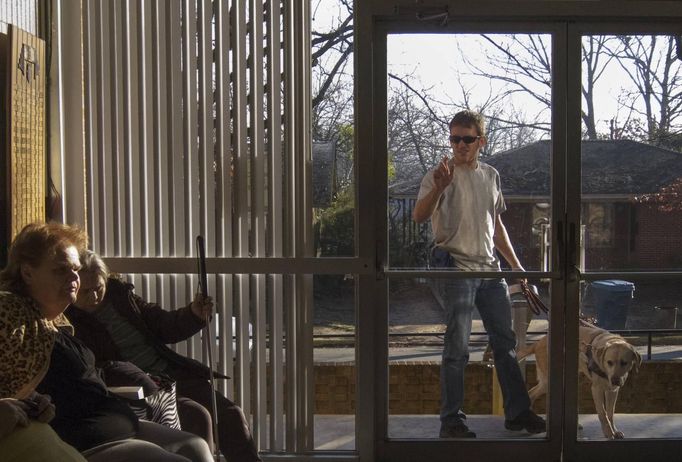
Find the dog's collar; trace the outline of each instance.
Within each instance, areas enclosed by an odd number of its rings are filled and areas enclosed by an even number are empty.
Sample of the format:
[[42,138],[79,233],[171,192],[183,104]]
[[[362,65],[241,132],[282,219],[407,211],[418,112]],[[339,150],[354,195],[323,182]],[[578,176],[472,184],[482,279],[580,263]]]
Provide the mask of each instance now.
[[592,352],[592,342],[602,334],[597,334],[592,340],[586,347],[585,354],[588,360],[587,367],[588,371],[608,380],[607,374],[602,370],[594,359]]

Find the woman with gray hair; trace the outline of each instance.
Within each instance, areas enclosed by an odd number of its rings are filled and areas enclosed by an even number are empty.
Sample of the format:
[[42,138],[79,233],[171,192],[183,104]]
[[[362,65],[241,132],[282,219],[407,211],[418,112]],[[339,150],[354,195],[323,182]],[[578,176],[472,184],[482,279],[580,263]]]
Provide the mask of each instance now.
[[[81,277],[82,283],[79,292],[78,299],[86,311],[90,307],[99,306],[105,296],[107,280],[111,277],[120,280],[117,276],[112,276],[108,267],[97,253],[90,250],[86,250],[81,253]],[[109,386],[126,386],[133,385],[142,386],[147,394],[152,394],[158,391],[160,387],[135,365],[127,361],[98,361],[98,366],[102,369],[105,381]],[[206,408],[198,403],[188,398],[179,396],[177,400],[177,412],[181,428],[205,439],[210,447],[214,446],[212,423],[210,414]],[[153,412],[154,416],[164,419],[168,417],[164,412]],[[82,337],[89,338],[87,333],[82,333]],[[164,424],[167,422],[154,420]],[[78,314],[74,316],[79,319]]]
[[[82,267],[80,273],[82,285],[75,303],[67,309],[66,314],[75,327],[76,335],[94,352],[98,364],[104,365],[112,361],[128,361],[147,373],[158,376],[168,376],[177,383],[178,409],[182,428],[211,440],[210,421],[189,417],[188,412],[196,411],[199,405],[206,414],[211,408],[212,391],[209,382],[211,374],[219,378],[228,378],[194,360],[177,354],[165,345],[188,339],[202,329],[208,316],[212,313],[213,305],[211,298],[197,294],[193,302],[187,306],[171,311],[165,310],[158,305],[147,302],[135,294],[133,285],[114,277],[109,277],[109,270],[99,256],[90,251],[82,253]],[[215,396],[218,416],[220,449],[229,461],[251,462],[260,460],[245,417],[241,409],[233,402],[216,391]]]

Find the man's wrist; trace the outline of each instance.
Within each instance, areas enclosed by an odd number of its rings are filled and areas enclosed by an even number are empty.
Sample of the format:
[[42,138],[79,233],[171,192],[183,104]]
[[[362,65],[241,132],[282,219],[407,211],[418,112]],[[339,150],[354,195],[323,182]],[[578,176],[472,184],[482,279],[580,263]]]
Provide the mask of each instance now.
[[436,185],[433,191],[434,191],[433,200],[434,204],[437,203],[440,198],[444,192],[447,186],[441,187],[437,185]]

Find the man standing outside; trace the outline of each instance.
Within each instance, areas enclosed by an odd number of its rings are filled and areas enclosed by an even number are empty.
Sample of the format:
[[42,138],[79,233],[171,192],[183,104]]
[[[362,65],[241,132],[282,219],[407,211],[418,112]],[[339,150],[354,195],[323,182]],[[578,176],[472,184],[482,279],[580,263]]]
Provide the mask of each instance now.
[[[500,216],[506,209],[501,190],[499,173],[492,167],[478,160],[480,150],[486,143],[483,116],[472,111],[461,111],[449,123],[452,158],[444,157],[438,165],[424,176],[413,214],[414,221],[421,223],[431,218],[435,243],[432,255],[432,266],[453,267],[462,271],[498,271],[500,267],[496,251],[507,261],[513,270],[523,271]],[[441,370],[441,438],[473,438],[477,435],[463,422],[466,417],[462,410],[464,391],[464,372],[469,358],[468,347],[474,307],[478,309],[489,337],[503,397],[505,414],[505,427],[510,430],[537,433],[546,431],[546,422],[530,409],[530,402],[516,357],[516,339],[511,327],[511,305],[505,280],[501,278],[469,278],[446,280],[443,296],[446,307],[446,328]]]

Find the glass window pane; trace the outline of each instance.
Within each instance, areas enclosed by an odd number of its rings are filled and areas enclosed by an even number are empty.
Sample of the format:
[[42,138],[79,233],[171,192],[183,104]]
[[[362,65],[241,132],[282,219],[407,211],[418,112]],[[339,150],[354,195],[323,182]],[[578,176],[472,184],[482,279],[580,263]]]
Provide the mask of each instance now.
[[[395,279],[391,280],[389,290],[389,407],[388,433],[390,438],[439,438],[441,426],[440,414],[447,407],[442,400],[442,389],[449,388],[448,396],[463,396],[461,411],[467,414],[466,425],[480,438],[542,438],[547,434],[531,435],[525,431],[517,432],[506,429],[500,388],[496,376],[494,357],[480,312],[474,309],[470,320],[463,325],[471,325],[471,335],[464,347],[468,352],[468,361],[460,357],[464,364],[463,393],[454,389],[453,380],[441,378],[444,348],[451,352],[455,350],[457,336],[447,334],[448,312],[452,310],[452,291],[455,285],[482,283],[469,279]],[[549,322],[548,315],[533,315],[521,294],[512,294],[512,307],[507,319],[511,318],[513,332],[521,351],[526,344],[531,345],[546,334]],[[520,386],[524,393],[538,383],[534,356],[530,355],[519,363],[522,376]],[[531,280],[529,284],[537,286],[539,296],[550,309],[548,284],[544,282]],[[546,395],[540,395],[533,404],[533,409],[542,416],[547,412]],[[503,365],[508,353],[498,354],[498,366]],[[456,369],[455,362],[450,362],[452,370]]]
[[[678,242],[682,211],[679,192],[682,179],[682,145],[680,141],[682,89],[682,67],[676,53],[675,37],[644,35],[583,36],[582,78],[583,82],[582,201],[580,267],[591,271],[679,270],[682,266],[682,241]],[[617,438],[679,438],[682,434],[677,423],[679,410],[669,398],[669,390],[678,387],[673,383],[680,355],[677,315],[680,297],[678,280],[642,280],[634,276],[581,283],[581,331],[579,363],[583,366],[579,381],[579,439],[594,440]],[[614,415],[601,423],[597,412],[604,397],[615,401]]]
[[314,392],[314,419],[315,423],[314,436],[314,449],[319,450],[355,450],[356,377],[355,358],[355,299],[354,278],[350,275],[314,275],[314,325],[313,330],[315,379]]
[[[609,331],[591,340],[591,336],[600,332],[591,328],[581,333],[581,361],[591,361],[591,380],[598,380],[602,373],[610,377],[612,382],[623,383],[618,389],[613,422],[617,430],[623,433],[626,438],[680,438],[682,434],[679,424],[680,405],[670,397],[670,391],[679,389],[679,368],[682,357],[682,330],[678,329],[680,320],[679,313],[682,290],[678,281],[635,280],[629,281],[596,281],[584,284],[581,300],[581,309],[585,320]],[[578,431],[578,438],[588,440],[604,440],[611,434],[609,428],[601,429],[590,384],[586,374],[579,376],[578,401],[579,422],[583,428]],[[608,361],[621,362],[620,369],[609,370],[613,367]],[[587,344],[593,353],[587,355]],[[613,334],[622,334],[622,340]]]
[[494,168],[499,174],[506,211],[501,215],[521,263],[528,270],[549,270],[549,239],[551,175],[550,105],[551,101],[551,36],[539,34],[404,34],[388,36],[388,140],[389,158],[388,173],[389,197],[388,214],[390,267],[425,268],[435,238],[428,220],[418,225],[412,218],[423,177],[446,156],[453,156],[453,147],[449,140],[449,123],[454,114],[464,109],[480,112],[484,116],[486,141],[480,150],[479,159]]
[[341,2],[337,0],[311,0],[312,22],[312,81],[313,201],[316,237],[315,244],[315,256],[354,256],[354,214],[355,210],[353,141],[354,137],[354,118],[353,21],[352,2]]
[[627,35],[583,36],[582,79],[583,83],[582,205],[581,267],[586,270],[665,270],[682,268],[682,240],[678,239],[682,222],[682,62],[677,57],[675,36]]

